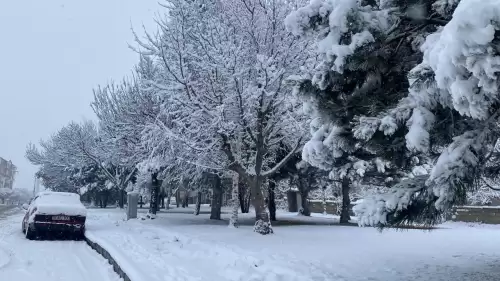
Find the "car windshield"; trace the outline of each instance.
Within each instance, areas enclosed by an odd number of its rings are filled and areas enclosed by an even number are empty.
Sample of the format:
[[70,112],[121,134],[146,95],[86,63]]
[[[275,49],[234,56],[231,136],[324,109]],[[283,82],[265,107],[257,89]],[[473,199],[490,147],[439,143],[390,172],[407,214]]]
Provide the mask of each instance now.
[[79,196],[77,194],[65,193],[45,193],[41,195],[35,200],[36,204],[51,204],[56,205],[60,204],[69,205],[77,205],[81,204]]

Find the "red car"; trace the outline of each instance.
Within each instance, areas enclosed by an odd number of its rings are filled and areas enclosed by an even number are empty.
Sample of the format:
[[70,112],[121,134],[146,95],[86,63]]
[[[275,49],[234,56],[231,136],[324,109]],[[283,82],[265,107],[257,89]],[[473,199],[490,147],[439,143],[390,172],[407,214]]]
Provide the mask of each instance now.
[[22,223],[22,229],[27,239],[33,240],[42,234],[55,234],[68,233],[76,236],[80,239],[84,238],[86,216],[87,210],[81,202],[79,194],[62,192],[41,192],[30,202],[29,206],[23,206],[27,211]]

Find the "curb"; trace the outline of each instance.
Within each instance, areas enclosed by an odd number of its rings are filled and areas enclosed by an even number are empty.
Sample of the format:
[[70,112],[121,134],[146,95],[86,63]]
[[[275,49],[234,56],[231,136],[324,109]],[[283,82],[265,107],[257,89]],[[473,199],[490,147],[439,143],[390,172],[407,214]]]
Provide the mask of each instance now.
[[102,247],[98,244],[85,237],[85,240],[88,245],[102,256],[113,266],[113,270],[125,281],[131,281],[131,280],[125,272],[124,272],[120,266],[109,253],[109,252]]

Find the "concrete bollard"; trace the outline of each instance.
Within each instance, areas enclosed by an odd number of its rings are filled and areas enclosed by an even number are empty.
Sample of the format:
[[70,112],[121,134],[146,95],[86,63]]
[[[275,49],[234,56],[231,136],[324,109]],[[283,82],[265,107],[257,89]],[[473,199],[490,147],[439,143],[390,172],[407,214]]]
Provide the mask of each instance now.
[[135,218],[137,218],[137,212],[138,196],[139,198],[138,193],[134,192],[131,192],[127,193],[127,203],[128,201],[127,210],[127,220]]

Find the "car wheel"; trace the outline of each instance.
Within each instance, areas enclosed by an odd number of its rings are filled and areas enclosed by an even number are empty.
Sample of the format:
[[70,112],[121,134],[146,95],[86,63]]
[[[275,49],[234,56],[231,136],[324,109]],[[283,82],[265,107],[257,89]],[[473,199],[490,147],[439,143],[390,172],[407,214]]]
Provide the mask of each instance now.
[[80,241],[83,240],[85,240],[85,230],[83,229],[81,230],[80,230],[75,233],[76,235],[76,239]]
[[36,230],[35,230],[28,226],[25,230],[25,237],[29,240],[34,240],[36,237]]

